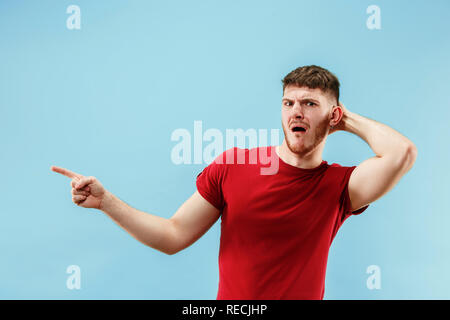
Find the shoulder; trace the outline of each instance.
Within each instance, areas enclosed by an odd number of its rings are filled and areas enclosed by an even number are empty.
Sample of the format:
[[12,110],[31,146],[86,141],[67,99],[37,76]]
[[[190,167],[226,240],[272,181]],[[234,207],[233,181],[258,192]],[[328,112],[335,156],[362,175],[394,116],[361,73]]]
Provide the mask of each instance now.
[[352,173],[356,167],[356,165],[351,166],[347,166],[336,163],[333,163],[328,166],[326,173],[329,177],[337,182],[342,182],[347,183]]
[[338,173],[344,172],[352,169],[356,167],[357,166],[345,166],[337,163],[333,163],[329,165],[328,168],[331,172]]
[[227,165],[236,163],[238,156],[245,155],[247,150],[249,149],[242,149],[237,147],[233,147],[226,150],[221,153],[214,159],[213,163],[216,164],[222,164]]

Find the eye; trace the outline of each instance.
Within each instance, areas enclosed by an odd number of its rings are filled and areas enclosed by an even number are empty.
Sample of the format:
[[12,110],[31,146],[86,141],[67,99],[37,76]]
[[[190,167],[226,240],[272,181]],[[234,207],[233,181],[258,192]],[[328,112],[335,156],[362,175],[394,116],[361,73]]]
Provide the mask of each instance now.
[[292,102],[286,101],[284,104],[289,106],[291,103]]
[[310,106],[313,106],[317,104],[315,103],[310,101],[306,103]]

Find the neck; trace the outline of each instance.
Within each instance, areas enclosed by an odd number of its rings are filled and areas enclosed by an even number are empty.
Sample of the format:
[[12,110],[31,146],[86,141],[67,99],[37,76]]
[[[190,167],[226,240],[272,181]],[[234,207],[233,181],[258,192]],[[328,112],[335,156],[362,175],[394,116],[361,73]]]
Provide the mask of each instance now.
[[300,155],[292,152],[287,145],[286,141],[283,139],[283,143],[279,146],[274,147],[279,158],[289,165],[303,169],[312,169],[318,167],[322,162],[321,152],[322,148],[317,148],[311,152],[304,155]]

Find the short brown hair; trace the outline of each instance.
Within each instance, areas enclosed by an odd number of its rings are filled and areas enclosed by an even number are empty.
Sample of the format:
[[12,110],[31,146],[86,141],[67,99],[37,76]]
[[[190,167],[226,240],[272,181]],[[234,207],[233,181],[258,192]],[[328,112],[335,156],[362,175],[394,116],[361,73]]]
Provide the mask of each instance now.
[[336,98],[336,100],[339,104],[339,89],[340,85],[339,81],[335,75],[329,71],[321,67],[314,65],[300,67],[292,71],[287,75],[286,75],[282,81],[283,85],[283,94],[285,89],[289,85],[295,85],[300,87],[304,86],[312,89],[319,88],[326,93],[329,93]]

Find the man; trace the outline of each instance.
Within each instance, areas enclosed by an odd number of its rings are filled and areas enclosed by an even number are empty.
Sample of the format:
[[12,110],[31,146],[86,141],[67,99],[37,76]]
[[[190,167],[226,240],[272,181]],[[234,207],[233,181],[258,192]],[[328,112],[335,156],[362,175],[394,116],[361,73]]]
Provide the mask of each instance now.
[[[417,151],[413,143],[401,134],[385,125],[347,110],[339,100],[339,81],[331,72],[318,66],[305,66],[292,71],[283,79],[282,124],[285,137],[281,146],[260,147],[252,150],[232,148],[221,154],[197,176],[197,190],[177,211],[169,220],[134,209],[104,189],[96,178],[83,176],[62,168],[52,166],[52,170],[71,178],[73,200],[78,206],[100,209],[138,240],[151,247],[168,254],[173,254],[189,246],[199,238],[221,217],[221,235],[219,257],[219,272],[220,278],[217,299],[323,299],[326,267],[329,248],[340,226],[351,214],[360,214],[373,202],[388,192],[411,168],[416,159]],[[339,130],[354,133],[367,142],[376,155],[356,166],[346,167],[322,161],[322,153],[328,135]],[[247,159],[252,151],[268,154],[273,161],[278,161],[278,170],[272,174],[261,174],[262,161],[236,163],[236,153],[243,152]]]

